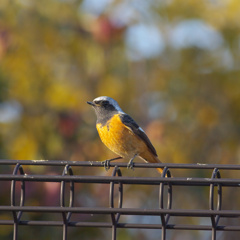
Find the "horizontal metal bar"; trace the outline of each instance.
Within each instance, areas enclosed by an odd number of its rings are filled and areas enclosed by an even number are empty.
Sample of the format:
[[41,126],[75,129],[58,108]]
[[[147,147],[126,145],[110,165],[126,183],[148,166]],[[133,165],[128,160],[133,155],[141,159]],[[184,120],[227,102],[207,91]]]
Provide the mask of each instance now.
[[[176,224],[177,225],[171,224],[173,225],[169,224],[167,225],[167,229],[184,230],[207,230],[211,231],[212,230],[212,226],[208,225],[210,226],[204,225],[192,225]],[[240,226],[218,226],[217,225],[216,230],[227,231],[240,231]]]
[[[0,165],[14,165],[18,163],[22,165],[34,165],[55,166],[63,166],[67,165],[76,166],[99,167],[103,167],[103,162],[101,161],[77,161],[55,160],[10,160],[0,159]],[[213,168],[232,170],[240,170],[240,165],[226,164],[207,164],[203,163],[189,164],[183,164],[163,163],[134,163],[135,168],[162,168],[167,167],[171,169],[175,169],[179,168],[184,169],[215,169]],[[127,167],[127,162],[113,162],[108,164],[111,167],[119,166],[120,167]]]
[[[212,230],[212,226],[208,225],[195,225],[173,224],[167,224],[165,229],[184,230],[201,230],[210,231]],[[142,229],[161,229],[163,225],[159,224],[151,224],[129,223],[119,223],[115,225],[117,228],[121,228]],[[72,221],[68,222],[68,226],[73,227],[95,227],[108,228],[112,228],[112,224],[107,222],[73,222],[75,221],[71,222]],[[61,221],[19,221],[18,225],[27,226],[57,226],[62,227],[64,223]],[[223,231],[240,231],[240,226],[217,226],[216,230]],[[0,220],[0,225],[13,225],[15,221],[7,220]]]
[[168,184],[166,183],[170,183],[173,185],[179,185],[190,186],[188,185],[208,186],[211,184],[220,184],[223,186],[231,186],[240,187],[240,179],[235,179],[217,178],[213,179],[209,178],[168,178],[156,177],[152,178],[148,177],[137,177],[139,178],[134,177],[100,176],[66,175],[65,176],[59,175],[26,175],[28,174],[23,175],[1,174],[0,176],[0,180],[9,181],[13,180],[20,181],[34,181],[55,182],[59,182],[63,181],[70,182],[70,181],[82,183],[104,183],[109,184],[110,182],[128,184],[135,184],[158,185],[162,182]]
[[[26,220],[24,221],[19,221],[18,223],[19,225],[34,226],[61,226],[65,223],[62,221],[45,221],[41,220],[37,221],[32,220],[26,221]],[[76,222],[70,221],[69,223],[68,221],[68,226],[75,227],[79,226],[84,227],[99,227],[110,228],[112,227],[111,223],[101,222]],[[0,220],[0,225],[13,225],[15,221],[11,220]]]
[[172,216],[181,216],[204,217],[209,217],[218,215],[224,217],[240,217],[240,210],[191,210],[183,209],[185,210],[173,209],[146,209],[124,208],[115,208],[97,207],[93,208],[83,207],[69,207],[35,206],[0,206],[0,211],[10,211],[14,212],[18,211],[27,212],[42,212],[61,213],[66,212],[64,213],[70,212],[74,213],[93,214],[110,214],[115,213],[113,214],[119,213],[123,215],[140,215],[159,216],[162,214],[169,214]]

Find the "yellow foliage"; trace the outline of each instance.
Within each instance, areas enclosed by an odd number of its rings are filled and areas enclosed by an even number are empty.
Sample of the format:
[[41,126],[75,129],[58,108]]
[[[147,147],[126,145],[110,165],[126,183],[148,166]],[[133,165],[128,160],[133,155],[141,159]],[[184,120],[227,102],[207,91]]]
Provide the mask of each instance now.
[[59,81],[54,84],[53,84],[48,87],[44,97],[45,100],[51,108],[60,110],[63,109],[69,109],[67,108],[73,109],[80,105],[80,99],[81,101],[84,93],[81,90],[73,87],[65,82],[63,82]]
[[206,127],[208,127],[210,128],[215,126],[218,122],[219,121],[217,112],[213,107],[206,105],[199,109],[197,114],[197,118],[200,124]]
[[27,133],[23,133],[20,135],[16,136],[16,137],[8,148],[9,148],[9,156],[11,159],[30,160],[37,159],[39,158],[38,149],[38,145],[35,138],[29,134]]

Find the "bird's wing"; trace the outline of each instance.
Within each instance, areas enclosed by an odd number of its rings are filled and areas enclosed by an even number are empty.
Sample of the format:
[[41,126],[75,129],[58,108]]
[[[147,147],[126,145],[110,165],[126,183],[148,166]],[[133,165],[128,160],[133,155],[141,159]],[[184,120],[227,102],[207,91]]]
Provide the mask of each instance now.
[[156,157],[157,155],[156,151],[146,134],[141,127],[138,126],[138,125],[129,115],[125,114],[120,114],[120,118],[123,124],[129,128],[127,129],[129,129],[141,139],[143,140],[151,152],[152,152]]

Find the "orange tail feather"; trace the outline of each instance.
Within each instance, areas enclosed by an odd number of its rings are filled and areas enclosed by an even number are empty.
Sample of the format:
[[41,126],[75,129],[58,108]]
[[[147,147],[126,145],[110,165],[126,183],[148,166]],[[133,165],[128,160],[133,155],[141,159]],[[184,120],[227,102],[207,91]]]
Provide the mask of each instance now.
[[163,170],[162,168],[157,168],[156,170],[161,174],[162,174]]

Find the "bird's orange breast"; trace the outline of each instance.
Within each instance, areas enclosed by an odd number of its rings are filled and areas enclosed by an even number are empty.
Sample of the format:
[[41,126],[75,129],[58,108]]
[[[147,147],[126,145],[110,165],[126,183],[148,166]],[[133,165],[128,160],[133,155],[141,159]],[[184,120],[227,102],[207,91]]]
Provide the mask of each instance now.
[[146,151],[146,146],[144,142],[137,136],[126,126],[123,124],[119,116],[119,114],[115,114],[104,126],[100,123],[97,124],[97,129],[100,137],[103,143],[111,150],[117,154],[123,157],[131,158],[135,156],[135,154],[138,154],[144,151]]

